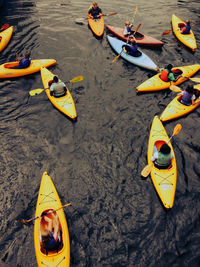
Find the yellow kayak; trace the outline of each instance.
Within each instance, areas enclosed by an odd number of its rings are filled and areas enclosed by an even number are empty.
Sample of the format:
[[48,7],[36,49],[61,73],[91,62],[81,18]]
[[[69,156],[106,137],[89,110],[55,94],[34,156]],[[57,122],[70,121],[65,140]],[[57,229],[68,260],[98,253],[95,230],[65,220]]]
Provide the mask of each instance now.
[[191,112],[197,108],[200,104],[200,102],[197,102],[197,103],[193,105],[187,106],[183,104],[179,101],[181,97],[180,96],[176,96],[168,105],[163,112],[160,117],[160,120],[164,122],[165,121],[167,121],[178,118],[187,114]]
[[104,31],[104,19],[102,15],[99,19],[94,19],[88,18],[88,23],[92,31],[96,36],[101,37],[103,35]]
[[24,69],[13,69],[13,67],[15,67],[19,65],[19,63],[17,62],[13,62],[7,63],[0,65],[0,78],[10,78],[23,76],[27,75],[40,71],[41,66],[48,67],[56,64],[56,60],[52,59],[39,59],[37,60],[31,60],[31,63],[29,67]]
[[[177,169],[175,157],[174,153],[173,148],[170,142],[167,144],[169,145],[171,149],[171,153],[174,157],[171,161],[171,166],[167,169],[159,169],[157,168],[153,165],[151,172],[151,178],[153,182],[155,188],[165,208],[168,209],[172,208],[174,201],[176,187],[177,175]],[[155,116],[153,120],[153,121],[150,133],[148,147],[148,164],[152,163],[151,162],[151,158],[153,154],[153,150],[155,144],[159,150],[159,146],[163,143],[167,143],[169,139],[169,138],[158,116]]]
[[6,47],[10,40],[13,33],[13,26],[12,26],[7,29],[1,32],[0,33],[0,52]]
[[63,113],[69,117],[74,120],[77,118],[77,114],[75,106],[74,101],[70,92],[68,88],[67,87],[67,92],[65,96],[61,97],[58,98],[58,97],[51,96],[50,93],[48,82],[53,79],[53,78],[55,75],[47,69],[43,67],[41,69],[41,76],[44,88],[48,88],[45,91],[49,99],[54,106]]
[[[102,15],[99,19],[92,19],[88,17],[88,23],[92,31],[97,37],[101,37],[103,35],[104,31],[104,19]],[[89,12],[90,8],[92,8],[92,5],[91,4],[88,10]]]
[[[41,219],[41,225],[39,219],[35,219],[34,230],[34,242],[35,250],[37,261],[39,267],[49,266],[54,267],[58,266],[61,267],[65,267],[70,266],[70,243],[67,223],[65,217],[61,202],[59,198],[58,194],[52,181],[50,177],[45,171],[42,177],[37,203],[35,217],[41,216],[43,212],[53,212],[58,214],[60,227],[62,234],[62,240],[59,245],[58,251],[47,251],[42,245],[40,234],[40,229],[44,226],[45,222]],[[49,217],[52,215],[50,214],[47,216]]]
[[166,82],[161,80],[160,77],[160,73],[159,73],[155,75],[138,86],[136,89],[137,92],[141,92],[158,91],[169,88],[171,84],[172,85],[178,85],[182,83],[187,80],[188,80],[188,78],[194,75],[200,68],[200,64],[197,64],[193,65],[179,67],[175,67],[171,70],[178,75],[181,73],[181,77],[175,82]]
[[178,30],[180,29],[178,25],[181,24],[185,24],[185,22],[183,21],[175,15],[173,13],[172,18],[172,28],[175,35],[179,40],[181,42],[186,46],[190,48],[193,51],[195,51],[197,47],[197,45],[195,37],[191,29],[189,34],[183,34]]

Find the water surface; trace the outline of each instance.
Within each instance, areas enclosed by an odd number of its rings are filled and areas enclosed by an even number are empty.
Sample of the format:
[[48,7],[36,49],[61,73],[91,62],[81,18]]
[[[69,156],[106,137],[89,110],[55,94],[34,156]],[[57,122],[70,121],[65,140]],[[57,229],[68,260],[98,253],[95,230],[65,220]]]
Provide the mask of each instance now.
[[[65,82],[79,75],[84,75],[84,82],[68,85],[75,102],[79,119],[74,123],[54,108],[44,93],[31,98],[28,93],[32,89],[43,88],[40,73],[19,78],[0,81],[0,161],[1,184],[0,193],[0,252],[1,266],[36,266],[33,235],[33,224],[25,225],[18,224],[18,219],[34,217],[40,183],[43,172],[47,170],[55,185],[63,204],[71,202],[72,206],[66,208],[65,213],[69,228],[71,247],[71,266],[129,266],[191,266],[195,267],[200,265],[199,237],[200,199],[199,135],[200,127],[200,113],[199,109],[185,117],[165,124],[167,133],[171,135],[176,124],[181,122],[183,129],[172,141],[175,152],[178,167],[177,186],[174,205],[170,212],[164,209],[156,193],[150,178],[142,179],[139,173],[147,163],[146,157],[149,133],[154,115],[159,115],[176,94],[168,90],[159,92],[137,95],[136,87],[155,73],[127,63],[121,58],[112,64],[115,54],[108,44],[106,31],[102,39],[96,39],[88,27],[86,19],[84,25],[75,24],[76,18],[85,18],[91,1],[37,0],[8,0],[1,10],[0,26],[6,23],[14,26],[14,33],[11,41],[5,50],[1,53],[0,64],[15,60],[16,51],[21,55],[30,50],[32,59],[43,58],[55,58],[58,64],[49,68]],[[171,17],[173,13],[184,20],[189,19],[194,23],[200,21],[200,12],[199,1],[154,0],[134,2],[129,0],[124,2],[117,0],[107,1],[103,0],[98,3],[105,13],[118,12],[115,16],[105,17],[105,24],[123,26],[125,20],[131,19],[137,3],[139,8],[135,20],[135,26],[142,22],[141,31],[165,42],[163,50],[143,49],[160,67],[170,63],[176,66],[188,65],[200,63],[200,49],[192,53],[176,40],[173,34],[161,36],[162,31],[171,30]],[[199,46],[199,27],[193,28]],[[188,82],[180,86],[183,90]]]

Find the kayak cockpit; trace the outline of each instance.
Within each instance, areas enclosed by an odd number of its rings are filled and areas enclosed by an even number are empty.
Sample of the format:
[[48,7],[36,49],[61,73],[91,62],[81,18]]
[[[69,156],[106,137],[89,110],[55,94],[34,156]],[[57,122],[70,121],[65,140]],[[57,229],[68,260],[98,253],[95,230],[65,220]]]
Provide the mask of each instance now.
[[10,62],[12,63],[8,63],[4,64],[4,68],[6,68],[11,69],[16,67],[19,66],[19,62]]
[[139,40],[144,39],[144,35],[138,32],[133,36],[137,39],[135,40]]
[[[45,210],[41,215],[42,217],[40,221],[39,227],[40,245],[40,249],[43,254],[48,255],[58,254],[62,249],[63,248],[62,229],[59,218],[58,217],[56,211],[51,210],[53,209],[47,209],[49,210]],[[57,241],[54,241],[53,232],[56,232],[54,231],[58,231],[58,235],[59,239]],[[45,231],[47,234],[44,235]],[[55,243],[52,243],[52,239],[54,242]],[[51,221],[51,223],[48,222]],[[51,224],[51,226],[48,225]],[[56,220],[55,218],[56,215]],[[52,230],[51,228],[52,226]]]

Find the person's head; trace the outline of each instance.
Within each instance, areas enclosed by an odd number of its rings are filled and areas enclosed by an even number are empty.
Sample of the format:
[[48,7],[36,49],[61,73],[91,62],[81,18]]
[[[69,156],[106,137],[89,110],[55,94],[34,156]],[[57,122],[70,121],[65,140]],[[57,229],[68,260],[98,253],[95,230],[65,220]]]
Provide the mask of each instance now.
[[166,69],[170,72],[172,70],[173,66],[172,64],[168,64],[166,67]]
[[192,94],[194,90],[194,88],[192,84],[189,84],[186,88],[185,90],[189,93]]
[[129,39],[132,46],[136,44],[136,39],[133,37],[132,37]]
[[30,53],[25,53],[24,57],[26,58],[24,59],[29,59],[30,57]]
[[58,82],[58,77],[56,76],[53,77],[53,82],[56,83]]
[[95,10],[98,6],[98,4],[95,0],[93,3],[93,7]]
[[171,148],[167,145],[169,144],[166,144],[166,143],[162,145],[160,149],[160,152],[164,154],[169,154],[171,152]]
[[125,26],[128,27],[130,26],[130,21],[125,21]]
[[189,27],[190,23],[190,20],[186,20],[186,23]]

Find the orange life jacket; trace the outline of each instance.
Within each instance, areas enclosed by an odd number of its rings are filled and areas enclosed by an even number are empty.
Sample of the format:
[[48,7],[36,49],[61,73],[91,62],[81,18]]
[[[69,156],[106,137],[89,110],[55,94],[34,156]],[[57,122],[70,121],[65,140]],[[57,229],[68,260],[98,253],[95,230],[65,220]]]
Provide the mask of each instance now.
[[168,76],[169,72],[165,69],[163,69],[160,76],[161,80],[167,82],[168,80]]

